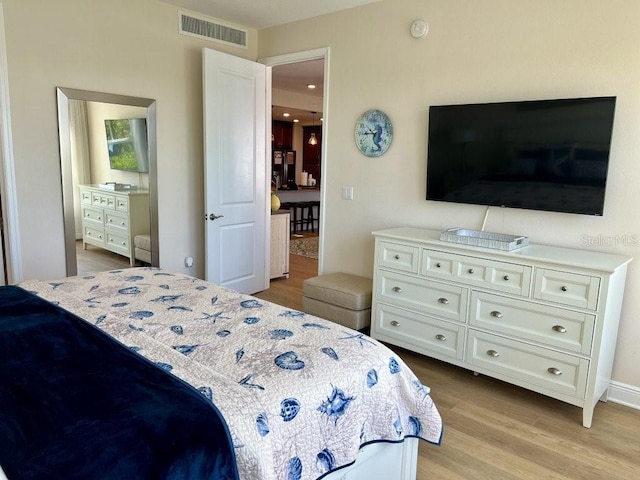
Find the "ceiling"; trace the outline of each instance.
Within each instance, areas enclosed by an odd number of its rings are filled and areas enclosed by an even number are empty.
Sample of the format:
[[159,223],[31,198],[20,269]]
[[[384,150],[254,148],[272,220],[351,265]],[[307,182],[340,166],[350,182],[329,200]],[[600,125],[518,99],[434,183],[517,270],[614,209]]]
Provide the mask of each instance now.
[[[300,110],[279,105],[272,106],[272,119],[279,120],[289,121],[298,120],[300,125],[311,125],[315,121],[315,125],[319,124],[319,119],[322,115],[323,103],[324,79],[324,60],[321,59],[275,66],[272,69],[272,88],[313,97],[317,98],[313,110]],[[317,87],[311,91],[308,87],[310,83]],[[310,111],[315,111],[319,113],[314,116]],[[284,113],[289,113],[290,117],[284,117]]]
[[161,1],[205,15],[255,29],[261,29],[327,14],[376,2],[381,0],[322,0],[318,1],[300,0],[161,0]]

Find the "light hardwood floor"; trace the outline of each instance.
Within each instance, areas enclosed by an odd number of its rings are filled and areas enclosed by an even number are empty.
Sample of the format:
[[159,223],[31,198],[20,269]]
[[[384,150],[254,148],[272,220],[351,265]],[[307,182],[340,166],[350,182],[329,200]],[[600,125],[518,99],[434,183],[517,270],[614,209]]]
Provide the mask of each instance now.
[[[445,427],[442,446],[435,446],[420,442],[417,480],[437,479],[441,480],[510,479],[536,480],[541,479],[621,480],[640,479],[640,411],[609,402],[596,405],[592,429],[582,428],[582,411],[577,407],[483,376],[474,376],[472,372],[391,346],[425,384],[431,388],[431,394],[442,415]],[[255,296],[298,310],[302,308],[302,281],[317,274],[317,261],[293,255],[290,258],[290,278],[272,281],[269,289]]]
[[78,275],[83,275],[90,272],[106,271],[121,268],[128,268],[130,265],[128,258],[98,247],[87,245],[86,251],[82,246],[82,239],[76,242],[76,251]]

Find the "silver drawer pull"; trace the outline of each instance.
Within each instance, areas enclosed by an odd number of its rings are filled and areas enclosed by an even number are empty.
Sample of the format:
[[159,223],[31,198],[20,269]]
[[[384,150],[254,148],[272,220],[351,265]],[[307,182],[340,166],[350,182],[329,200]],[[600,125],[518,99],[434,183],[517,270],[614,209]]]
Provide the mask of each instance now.
[[500,356],[500,355],[497,351],[493,350],[489,350],[485,353],[490,356],[496,358]]
[[551,367],[546,370],[551,374],[558,376],[562,375],[562,371],[560,369],[553,367]]
[[438,303],[442,304],[447,305],[449,304],[449,300],[443,297],[438,299]]
[[504,275],[503,279],[504,281],[508,281],[509,280],[509,276],[508,275]]
[[566,286],[562,286],[561,289],[561,291],[566,292],[568,291],[568,288]]
[[399,260],[400,258],[400,256],[399,255],[395,255],[394,258],[395,260]]
[[442,334],[438,334],[434,337],[438,340],[441,341],[446,341],[446,336]]
[[567,331],[568,330],[564,327],[560,325],[556,325],[552,327],[552,330],[559,333],[566,333]]
[[489,314],[493,317],[498,318],[502,318],[503,316],[504,315],[500,312],[498,311],[493,311]]
[[392,291],[397,293],[401,293],[402,292],[402,288],[397,286],[396,286],[392,288]]
[[390,322],[390,325],[394,327],[399,327],[400,325],[400,323],[398,321],[394,320]]
[[473,274],[474,273],[474,269],[470,268],[469,270],[468,268],[468,273],[471,274]]

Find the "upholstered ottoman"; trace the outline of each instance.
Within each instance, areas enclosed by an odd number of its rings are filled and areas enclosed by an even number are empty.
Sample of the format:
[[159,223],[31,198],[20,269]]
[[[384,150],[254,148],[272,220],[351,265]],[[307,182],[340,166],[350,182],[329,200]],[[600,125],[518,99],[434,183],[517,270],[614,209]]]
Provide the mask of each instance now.
[[307,313],[332,321],[356,330],[360,330],[370,326],[372,290],[372,280],[367,278],[345,273],[331,273],[307,279],[303,282],[303,310]]
[[134,238],[134,246],[135,258],[145,263],[151,264],[151,244],[150,235],[136,235]]

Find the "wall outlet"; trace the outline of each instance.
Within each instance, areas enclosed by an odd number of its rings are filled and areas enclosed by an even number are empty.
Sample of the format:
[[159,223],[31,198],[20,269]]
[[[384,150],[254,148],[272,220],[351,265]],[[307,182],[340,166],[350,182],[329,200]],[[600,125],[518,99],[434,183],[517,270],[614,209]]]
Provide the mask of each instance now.
[[193,266],[194,262],[193,258],[189,256],[187,257],[185,257],[184,262],[185,266],[189,268],[190,268]]
[[343,185],[342,190],[342,199],[347,200],[353,200],[354,196],[354,188],[352,187],[344,187]]

